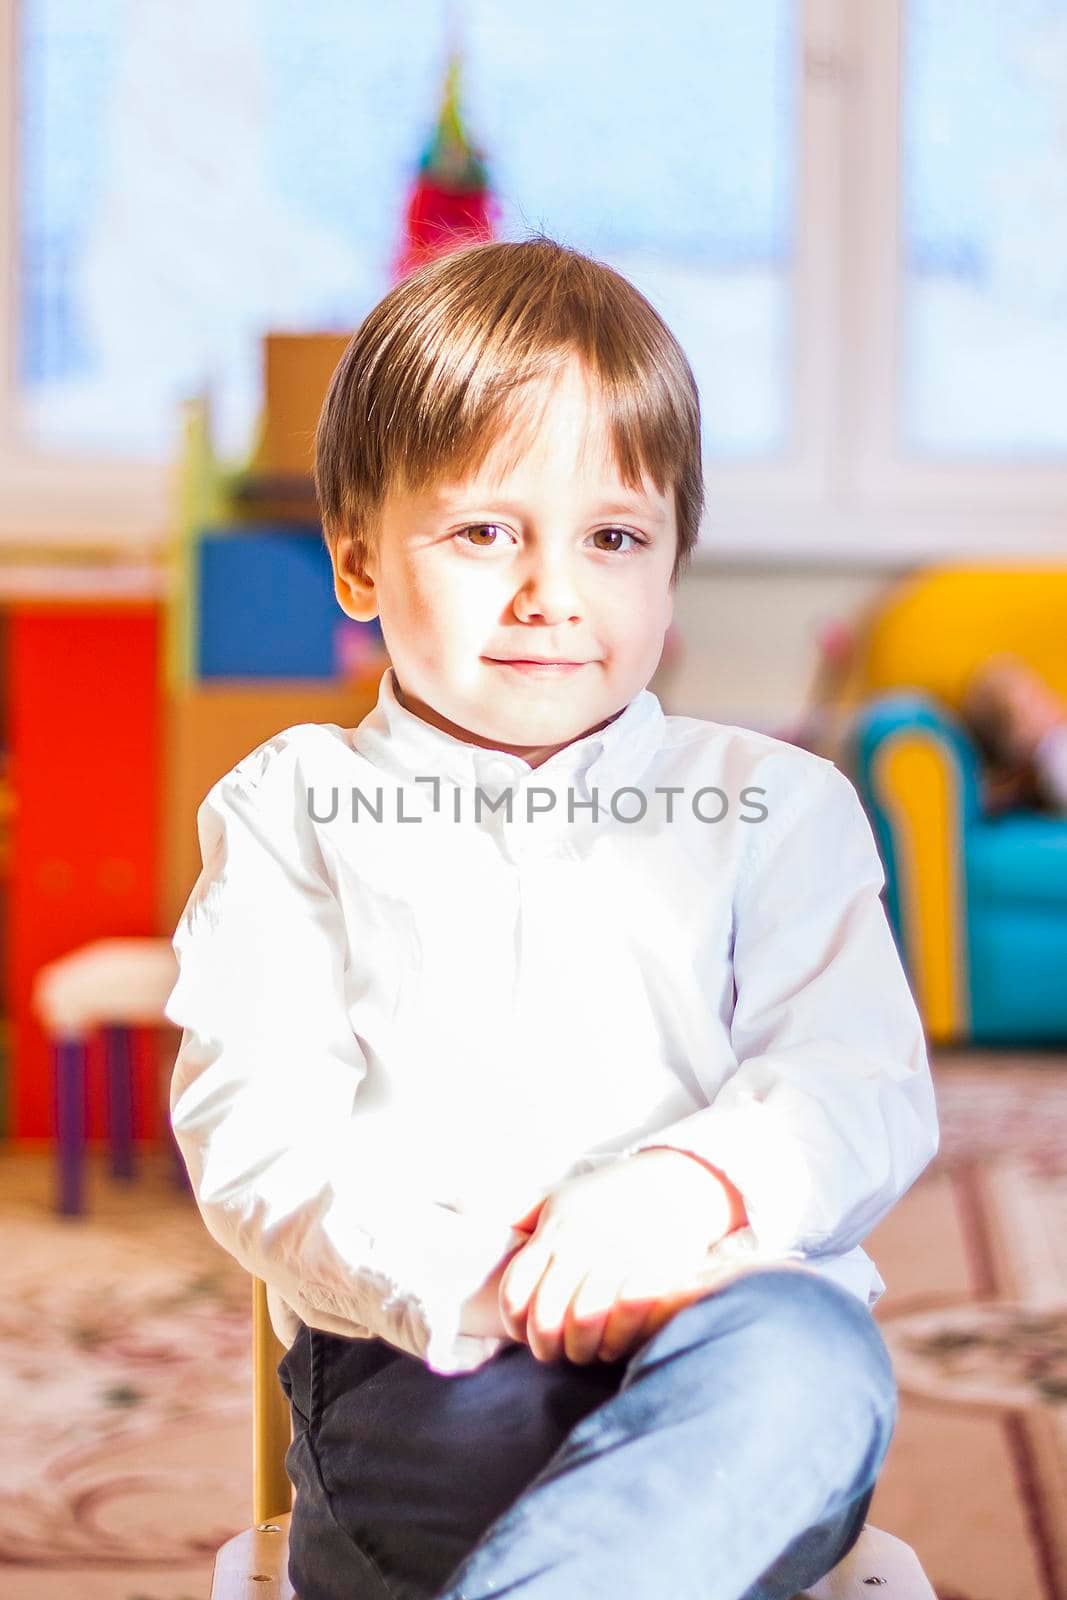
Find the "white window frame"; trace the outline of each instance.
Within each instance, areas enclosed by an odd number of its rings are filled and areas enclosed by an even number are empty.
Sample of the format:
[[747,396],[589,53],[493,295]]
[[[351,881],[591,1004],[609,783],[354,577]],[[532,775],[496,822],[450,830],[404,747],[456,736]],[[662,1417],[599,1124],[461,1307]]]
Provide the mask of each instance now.
[[961,462],[938,464],[903,458],[896,449],[894,411],[898,362],[901,358],[901,222],[899,210],[900,74],[905,0],[882,0],[855,6],[845,1],[843,39],[856,91],[851,98],[843,191],[847,198],[847,225],[842,238],[852,268],[844,278],[843,336],[849,356],[842,369],[841,408],[836,436],[839,443],[838,478],[842,495],[865,507],[878,508],[879,517],[915,538],[929,531],[929,553],[984,550],[1024,557],[1067,553],[1067,466]]
[[[798,94],[797,260],[793,281],[792,439],[778,460],[707,467],[707,520],[693,569],[778,559],[859,567],[890,567],[959,556],[1056,559],[1067,553],[1067,467],[910,462],[896,454],[893,417],[899,322],[899,72],[903,0],[801,0],[802,66]],[[162,550],[172,531],[175,465],[60,455],[36,449],[16,431],[13,407],[18,264],[11,249],[0,263],[0,548],[53,546],[148,557]],[[16,238],[17,0],[0,2],[0,180],[0,233]]]

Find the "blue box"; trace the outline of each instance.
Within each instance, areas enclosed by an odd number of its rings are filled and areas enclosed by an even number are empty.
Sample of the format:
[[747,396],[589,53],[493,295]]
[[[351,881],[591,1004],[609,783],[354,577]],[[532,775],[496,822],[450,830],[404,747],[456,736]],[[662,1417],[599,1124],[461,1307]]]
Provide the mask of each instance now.
[[346,617],[335,597],[332,565],[319,529],[242,526],[238,528],[205,530],[198,541],[194,574],[198,604],[197,675],[201,680],[230,678],[333,679],[341,676],[343,633],[364,625],[380,640],[379,623],[359,624]]

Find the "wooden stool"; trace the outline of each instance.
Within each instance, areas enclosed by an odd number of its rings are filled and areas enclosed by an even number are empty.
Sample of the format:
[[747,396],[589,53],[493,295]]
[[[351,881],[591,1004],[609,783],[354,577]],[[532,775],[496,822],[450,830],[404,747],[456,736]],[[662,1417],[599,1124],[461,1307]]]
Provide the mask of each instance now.
[[[75,1216],[84,1210],[84,1175],[87,1041],[96,1028],[103,1029],[107,1079],[107,1104],[112,1176],[123,1180],[134,1176],[132,1083],[130,1029],[135,1026],[174,1026],[163,1010],[179,974],[171,940],[160,938],[117,937],[92,942],[39,969],[34,980],[32,1005],[50,1041],[54,1073],[58,1162],[57,1211]],[[185,1169],[175,1145],[175,1178],[185,1183]]]
[[[284,1353],[269,1320],[265,1282],[252,1279],[253,1378],[253,1526],[226,1542],[217,1553],[210,1600],[247,1600],[253,1593],[257,1600],[297,1600],[288,1575],[288,1537],[292,1505],[292,1486],[285,1469],[285,1455],[291,1440],[291,1411],[276,1371]],[[842,1561],[796,1600],[880,1600],[937,1600],[915,1552],[901,1539],[865,1523],[857,1542]]]

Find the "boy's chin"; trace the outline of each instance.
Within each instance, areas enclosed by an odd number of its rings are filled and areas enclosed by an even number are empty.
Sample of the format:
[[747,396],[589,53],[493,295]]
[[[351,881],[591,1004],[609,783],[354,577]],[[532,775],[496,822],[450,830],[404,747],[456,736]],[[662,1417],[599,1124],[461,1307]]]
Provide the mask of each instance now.
[[579,737],[593,722],[581,716],[578,708],[572,704],[559,707],[558,713],[533,717],[529,715],[502,716],[472,715],[466,726],[490,747],[532,751],[570,742]]

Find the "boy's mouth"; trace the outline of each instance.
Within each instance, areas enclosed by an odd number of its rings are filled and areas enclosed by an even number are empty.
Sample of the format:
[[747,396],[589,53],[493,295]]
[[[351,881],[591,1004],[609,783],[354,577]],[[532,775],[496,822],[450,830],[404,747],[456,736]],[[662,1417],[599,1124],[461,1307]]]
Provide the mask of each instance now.
[[529,659],[502,659],[485,657],[489,663],[519,672],[536,676],[563,675],[574,672],[591,663],[567,661],[552,661]]

